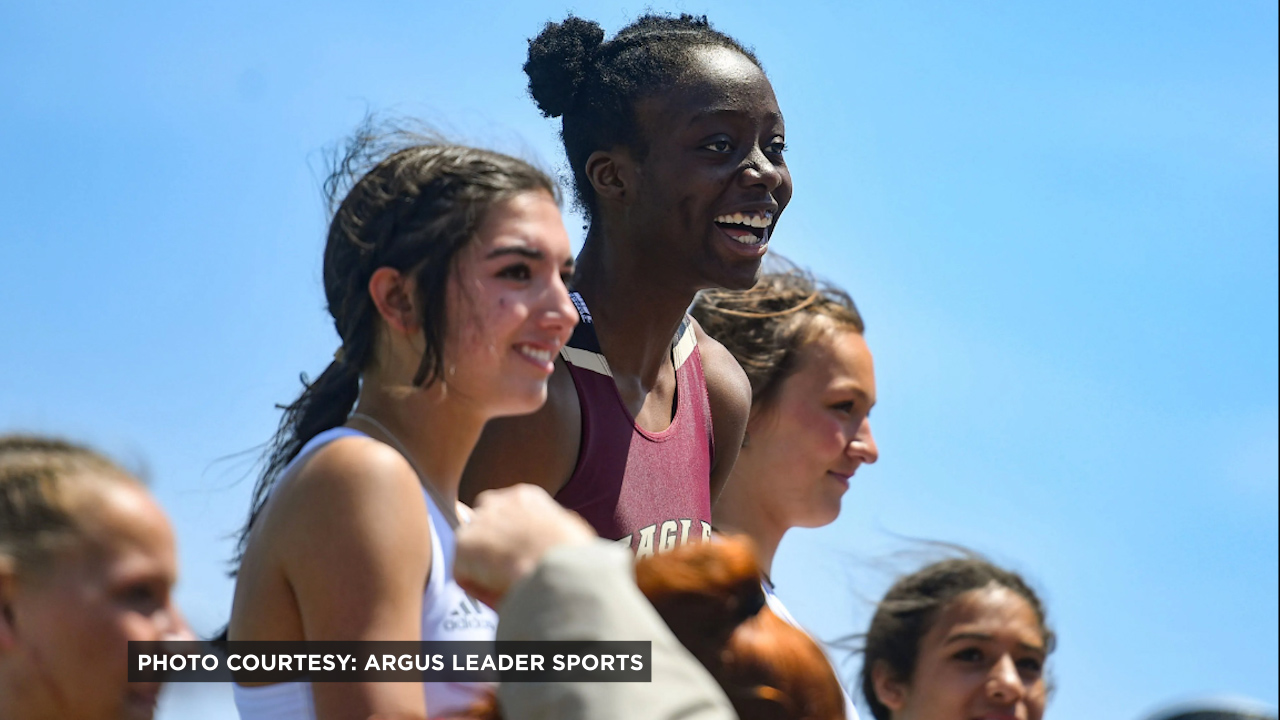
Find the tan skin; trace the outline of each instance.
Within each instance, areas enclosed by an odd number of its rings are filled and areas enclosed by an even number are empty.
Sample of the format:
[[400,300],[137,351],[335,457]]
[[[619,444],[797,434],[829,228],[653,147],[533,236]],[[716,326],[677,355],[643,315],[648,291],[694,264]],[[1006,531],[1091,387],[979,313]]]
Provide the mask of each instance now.
[[841,501],[855,472],[864,464],[876,463],[879,452],[871,432],[869,414],[877,399],[872,355],[863,336],[854,329],[820,316],[813,319],[813,337],[799,349],[793,372],[782,380],[768,403],[756,403],[748,425],[749,443],[740,452],[729,483],[715,509],[715,523],[722,531],[748,534],[757,545],[763,572],[770,575],[772,562],[784,534],[792,527],[819,527],[833,522],[841,510]]
[[[721,48],[701,48],[691,52],[686,76],[666,93],[639,101],[635,112],[649,152],[639,159],[625,146],[592,153],[584,167],[595,194],[597,209],[572,282],[591,310],[599,340],[624,403],[641,428],[654,433],[666,429],[672,421],[676,383],[669,345],[697,291],[708,287],[748,288],[755,282],[765,248],[742,246],[715,224],[714,218],[731,212],[772,211],[775,221],[791,197],[791,177],[782,156],[785,128],[771,85],[759,68],[737,52]],[[527,481],[556,495],[573,474],[579,453],[581,422],[579,400],[567,367],[557,358],[545,407],[532,415],[489,423],[463,476],[462,498],[469,501],[482,491]],[[714,424],[715,453],[710,492],[714,502],[734,465],[750,408],[750,385],[731,354],[694,324],[694,330],[703,363]]]
[[[367,286],[378,312],[379,338],[372,363],[365,370],[356,412],[373,417],[396,436],[436,497],[454,507],[464,464],[486,421],[498,415],[533,411],[543,403],[554,356],[577,322],[564,285],[574,262],[556,203],[543,191],[520,194],[491,208],[472,242],[460,251],[449,281],[445,380],[417,390],[411,386],[424,348],[413,277],[388,267],[376,270]],[[357,417],[347,424],[371,436],[342,438],[323,447],[276,489],[253,528],[239,574],[229,630],[230,640],[404,640],[421,638],[422,597],[431,569],[430,523],[418,474],[378,428]],[[319,683],[312,686],[317,717],[322,720],[392,713],[429,714],[417,683]]]
[[129,641],[194,640],[170,593],[176,581],[177,567],[173,532],[162,510],[140,484],[130,478],[88,478],[68,483],[73,489],[72,513],[80,527],[80,535],[54,551],[51,563],[25,574],[17,571],[12,562],[0,555],[0,699],[0,717],[28,720],[150,720],[160,691],[160,684],[127,682],[127,645]]
[[995,585],[961,594],[946,606],[921,642],[915,670],[909,680],[896,679],[884,666],[873,670],[873,684],[878,698],[891,712],[891,720],[1042,720],[1049,690],[1044,673],[1046,651],[1043,631],[1031,605],[1019,594],[1002,586]]

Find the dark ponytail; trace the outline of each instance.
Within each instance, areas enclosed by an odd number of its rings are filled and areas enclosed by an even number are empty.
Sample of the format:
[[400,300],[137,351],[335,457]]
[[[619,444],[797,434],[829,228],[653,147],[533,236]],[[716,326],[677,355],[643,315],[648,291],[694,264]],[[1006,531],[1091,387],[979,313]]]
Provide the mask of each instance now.
[[524,192],[543,191],[559,201],[558,189],[548,175],[525,162],[495,152],[451,144],[395,129],[379,130],[367,119],[340,153],[336,153],[324,189],[332,215],[324,256],[324,286],[328,309],[342,343],[332,363],[312,382],[302,375],[303,393],[284,410],[277,432],[265,453],[265,469],[255,488],[248,519],[240,534],[236,561],[242,557],[250,531],[277,480],[306,444],[323,431],[344,425],[358,398],[362,371],[372,360],[380,320],[367,288],[371,277],[382,266],[413,274],[418,290],[416,301],[425,348],[413,384],[428,387],[444,373],[447,283],[457,252],[471,240],[492,205]]

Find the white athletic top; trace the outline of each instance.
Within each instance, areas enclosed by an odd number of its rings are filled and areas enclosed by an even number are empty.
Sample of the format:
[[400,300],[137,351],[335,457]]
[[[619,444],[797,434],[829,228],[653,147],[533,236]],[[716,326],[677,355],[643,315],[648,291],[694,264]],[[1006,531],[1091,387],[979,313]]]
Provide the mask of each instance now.
[[[789,624],[799,629],[804,630],[789,612],[777,596],[771,583],[766,579],[762,579],[761,584],[764,590],[767,605],[774,614]],[[848,692],[844,688],[843,683],[839,683],[845,700],[845,710],[846,720],[858,720],[859,716]],[[822,643],[817,643],[820,648]]]
[[[460,640],[475,641],[494,641],[498,616],[493,610],[468,596],[454,581],[453,568],[456,543],[454,531],[424,487],[423,494],[429,514],[432,549],[432,563],[422,603],[422,641]],[[310,682],[300,681],[248,688],[232,683],[234,698],[241,720],[316,720]],[[464,711],[481,698],[491,686],[487,683],[429,682],[423,685],[429,717]],[[294,469],[303,463],[319,448],[338,438],[352,436],[369,437],[352,428],[338,427],[321,433],[307,443],[283,472],[281,482],[289,481]]]

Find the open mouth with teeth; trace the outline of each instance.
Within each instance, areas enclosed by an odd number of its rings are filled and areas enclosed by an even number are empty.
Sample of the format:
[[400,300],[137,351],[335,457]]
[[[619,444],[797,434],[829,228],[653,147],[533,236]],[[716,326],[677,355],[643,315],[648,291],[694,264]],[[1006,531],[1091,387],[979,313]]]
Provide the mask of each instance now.
[[751,213],[744,213],[738,212],[722,215],[715,218],[714,222],[719,229],[735,241],[744,245],[761,245],[768,242],[770,229],[773,221],[773,212],[769,211]]

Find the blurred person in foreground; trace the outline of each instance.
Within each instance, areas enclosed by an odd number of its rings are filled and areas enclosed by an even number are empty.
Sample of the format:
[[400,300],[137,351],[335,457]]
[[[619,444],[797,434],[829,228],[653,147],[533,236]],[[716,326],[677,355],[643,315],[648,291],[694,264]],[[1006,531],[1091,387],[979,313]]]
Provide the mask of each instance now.
[[145,720],[152,719],[161,684],[127,682],[128,641],[189,640],[193,638],[170,593],[178,578],[174,536],[166,515],[140,481],[110,460],[88,448],[57,439],[31,435],[0,435],[0,718],[7,720]]
[[841,689],[822,652],[809,637],[769,611],[759,581],[759,567],[749,542],[741,540],[692,544],[632,564],[631,554],[616,544],[599,539],[581,518],[560,508],[544,490],[527,484],[479,495],[474,522],[460,530],[456,571],[459,584],[500,610],[498,640],[649,640],[653,642],[652,683],[514,683],[498,686],[497,702],[464,717],[515,720],[560,720],[614,718],[621,720],[836,720],[844,717]]

